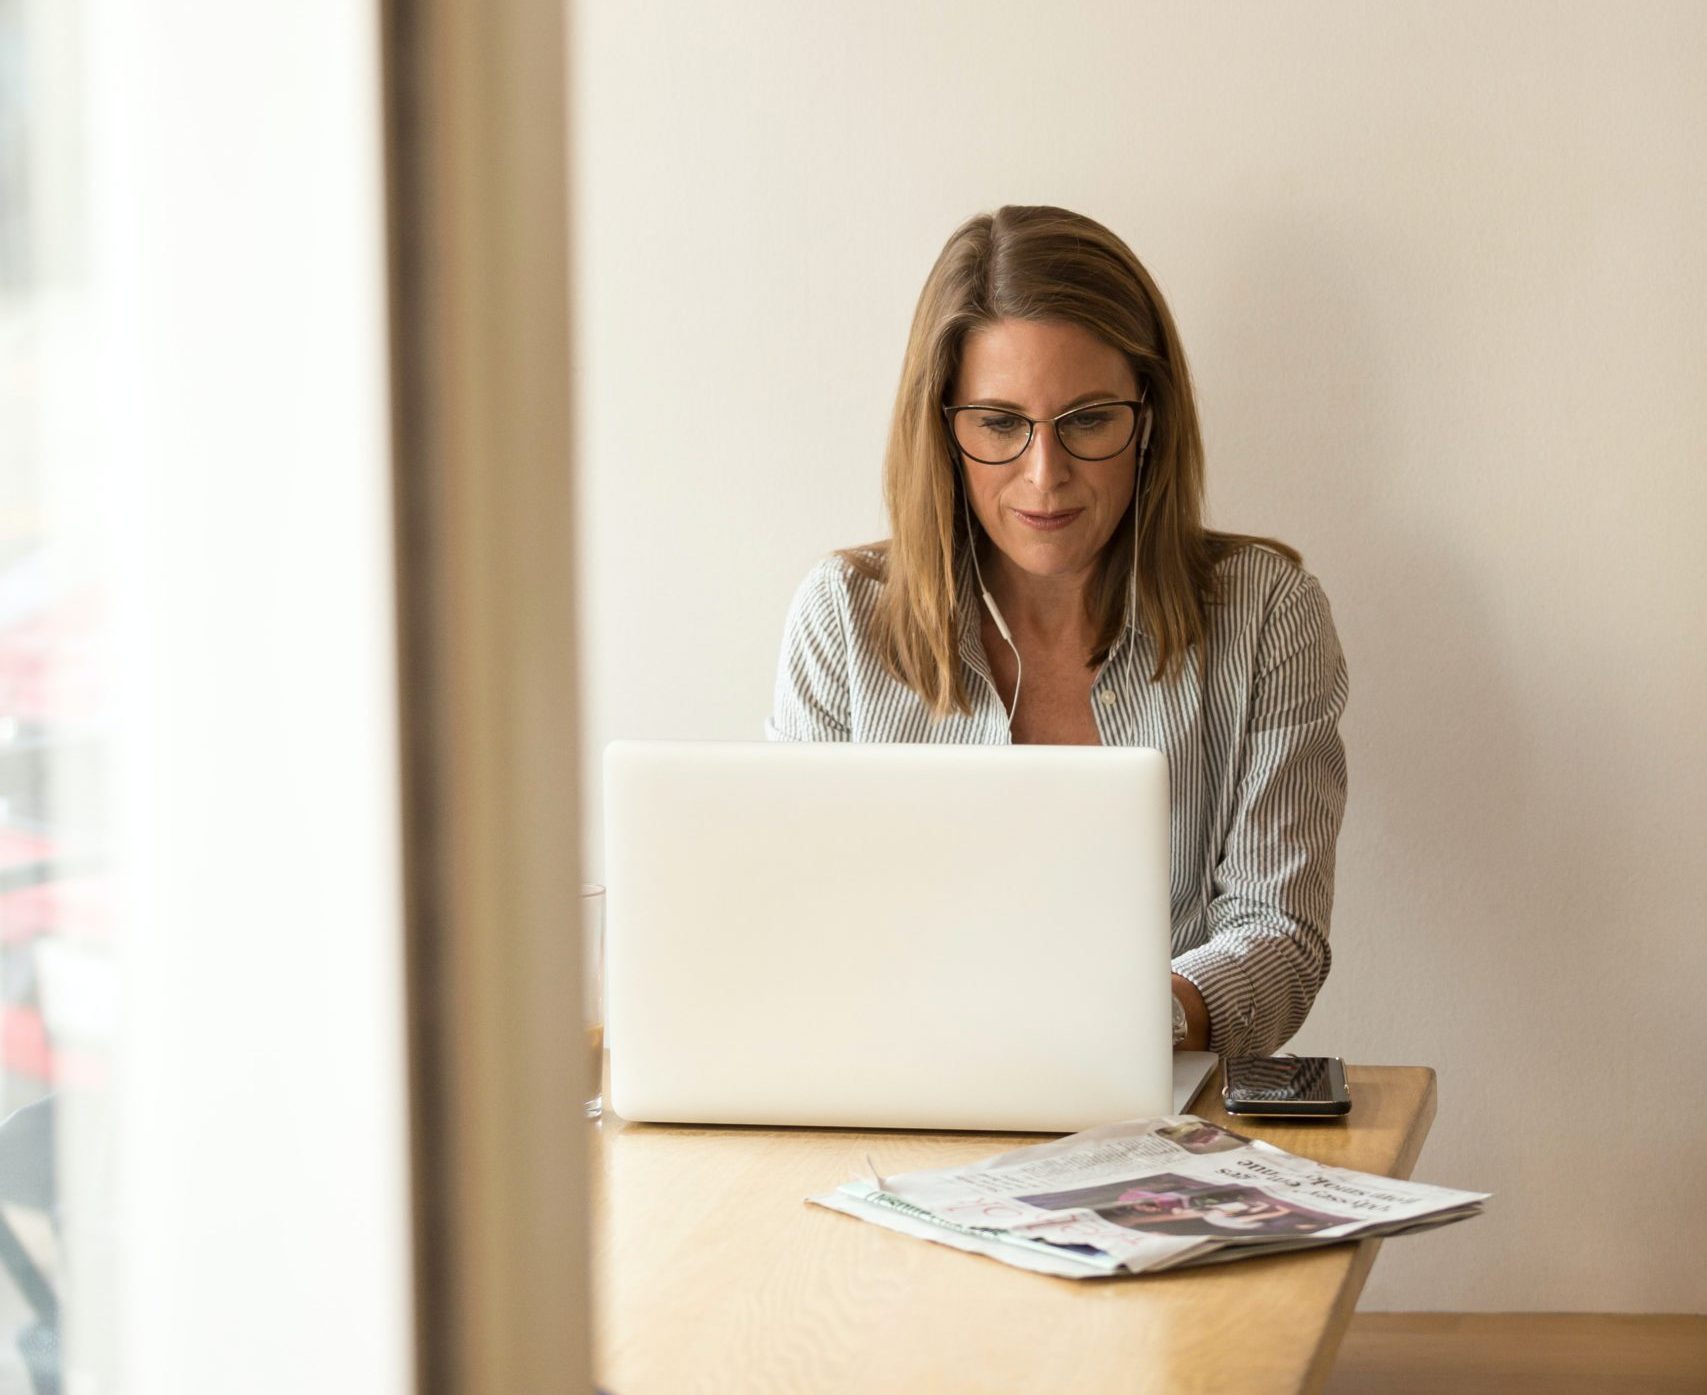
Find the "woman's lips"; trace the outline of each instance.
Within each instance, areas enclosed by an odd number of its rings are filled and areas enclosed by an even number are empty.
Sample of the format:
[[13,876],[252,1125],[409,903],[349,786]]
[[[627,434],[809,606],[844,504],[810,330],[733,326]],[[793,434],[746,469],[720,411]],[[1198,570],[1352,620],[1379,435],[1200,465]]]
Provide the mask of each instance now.
[[1066,527],[1079,517],[1084,509],[1078,509],[1049,513],[1033,513],[1015,509],[1014,513],[1021,522],[1034,529],[1041,531],[1052,531]]

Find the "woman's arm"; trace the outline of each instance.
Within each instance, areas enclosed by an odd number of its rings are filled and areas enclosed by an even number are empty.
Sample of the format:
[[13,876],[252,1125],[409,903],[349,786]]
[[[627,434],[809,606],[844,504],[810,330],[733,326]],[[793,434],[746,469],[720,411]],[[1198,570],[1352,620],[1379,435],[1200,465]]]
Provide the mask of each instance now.
[[1209,1049],[1210,1030],[1207,1006],[1197,986],[1179,974],[1175,972],[1172,976],[1173,995],[1179,998],[1185,1010],[1187,1022],[1186,1035],[1175,1049],[1184,1051],[1204,1051]]
[[1299,1029],[1330,968],[1328,932],[1333,896],[1335,850],[1346,799],[1346,767],[1338,724],[1347,696],[1346,668],[1327,601],[1318,582],[1307,574],[1271,611],[1260,638],[1251,704],[1241,749],[1233,812],[1214,874],[1207,943],[1174,959],[1174,972],[1198,989],[1207,1015],[1207,1047],[1223,1055],[1273,1053]]
[[831,557],[818,564],[798,588],[786,618],[771,716],[764,722],[767,741],[831,742],[852,740],[848,676],[847,597],[844,564],[839,557]]

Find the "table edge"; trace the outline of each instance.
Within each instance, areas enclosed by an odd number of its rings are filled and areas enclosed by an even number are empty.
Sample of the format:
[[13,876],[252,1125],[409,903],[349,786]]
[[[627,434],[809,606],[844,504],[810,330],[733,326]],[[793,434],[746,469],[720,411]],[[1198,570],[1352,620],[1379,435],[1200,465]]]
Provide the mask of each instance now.
[[[1306,1395],[1320,1395],[1331,1373],[1363,1287],[1372,1268],[1381,1243],[1380,1237],[1360,1242],[1327,1314],[1323,1329],[1300,1389]],[[1391,1175],[1400,1179],[1409,1179],[1437,1114],[1438,1078],[1433,1067],[1412,1067],[1426,1072],[1426,1086],[1419,1106],[1403,1141]]]

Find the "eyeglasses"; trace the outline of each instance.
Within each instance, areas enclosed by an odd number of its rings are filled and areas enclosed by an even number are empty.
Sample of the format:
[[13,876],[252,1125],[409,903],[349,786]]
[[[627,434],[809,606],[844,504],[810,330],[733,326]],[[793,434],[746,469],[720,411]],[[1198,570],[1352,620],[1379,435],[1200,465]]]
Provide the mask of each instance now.
[[992,465],[1007,464],[1023,455],[1031,443],[1036,425],[1051,424],[1062,447],[1077,459],[1091,462],[1109,459],[1125,450],[1133,441],[1144,401],[1107,401],[1078,406],[1053,418],[1033,419],[1008,409],[981,405],[946,406],[942,409],[951,439],[966,456],[978,462]]

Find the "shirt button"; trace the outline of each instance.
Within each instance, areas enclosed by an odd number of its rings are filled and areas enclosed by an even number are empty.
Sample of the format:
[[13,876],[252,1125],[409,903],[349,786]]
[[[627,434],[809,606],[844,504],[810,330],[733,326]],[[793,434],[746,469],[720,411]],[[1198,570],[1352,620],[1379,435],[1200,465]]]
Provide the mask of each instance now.
[[1098,695],[1098,701],[1105,707],[1112,707],[1117,701],[1116,694],[1111,690],[1103,690]]

